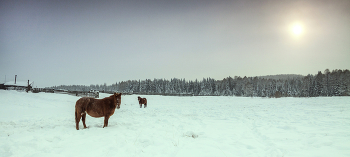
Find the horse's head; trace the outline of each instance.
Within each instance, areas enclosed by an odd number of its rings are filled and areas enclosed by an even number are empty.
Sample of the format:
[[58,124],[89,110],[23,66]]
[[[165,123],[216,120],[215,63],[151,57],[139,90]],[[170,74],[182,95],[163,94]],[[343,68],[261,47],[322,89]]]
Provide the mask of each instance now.
[[123,94],[119,93],[114,93],[113,95],[114,99],[114,103],[115,103],[117,109],[119,109],[121,104],[121,95]]
[[138,101],[140,101],[141,97],[139,95],[138,97]]

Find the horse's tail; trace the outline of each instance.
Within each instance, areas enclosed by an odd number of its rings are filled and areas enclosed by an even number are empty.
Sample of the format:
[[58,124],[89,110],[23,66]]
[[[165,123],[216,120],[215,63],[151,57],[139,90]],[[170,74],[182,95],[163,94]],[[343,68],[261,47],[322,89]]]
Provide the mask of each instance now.
[[77,109],[75,109],[75,122],[77,122]]

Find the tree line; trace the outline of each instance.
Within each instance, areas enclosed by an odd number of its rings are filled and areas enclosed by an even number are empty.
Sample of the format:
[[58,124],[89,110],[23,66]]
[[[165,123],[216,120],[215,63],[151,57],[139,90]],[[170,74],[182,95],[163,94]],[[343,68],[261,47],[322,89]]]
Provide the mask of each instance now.
[[[160,79],[132,80],[117,82],[111,85],[92,85],[88,86],[80,85],[64,85],[51,87],[55,89],[63,89],[73,91],[83,91],[96,90],[104,92],[119,92],[129,94],[136,94],[169,95],[180,95],[203,96],[233,96],[256,97],[306,97],[329,96],[350,96],[350,70],[338,70],[338,69],[331,71],[327,69],[323,73],[320,71],[315,75],[311,75],[296,77],[279,77],[276,75],[273,77],[241,77],[237,76],[224,78],[223,80],[217,80],[210,78],[204,78],[201,80],[189,80],[173,78],[169,80],[165,79]],[[287,76],[294,76],[292,75],[284,75]]]

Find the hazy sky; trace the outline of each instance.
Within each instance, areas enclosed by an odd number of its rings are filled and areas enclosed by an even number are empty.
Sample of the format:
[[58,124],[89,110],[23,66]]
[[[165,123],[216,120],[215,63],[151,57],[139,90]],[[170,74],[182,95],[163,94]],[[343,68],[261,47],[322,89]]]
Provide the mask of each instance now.
[[34,81],[34,86],[43,87],[66,84],[70,85],[111,84],[116,82],[130,80],[162,78],[168,79],[176,77],[191,80],[207,78],[222,79],[229,76],[255,76],[281,74],[315,74],[326,69],[350,69],[350,0],[315,0],[291,1],[287,0],[221,1],[207,1],[203,0],[193,1],[166,1],[160,0],[146,1],[142,0],[136,1],[32,1],[0,0],[0,82],[14,80],[14,75],[18,75],[18,79],[24,81],[29,80]]

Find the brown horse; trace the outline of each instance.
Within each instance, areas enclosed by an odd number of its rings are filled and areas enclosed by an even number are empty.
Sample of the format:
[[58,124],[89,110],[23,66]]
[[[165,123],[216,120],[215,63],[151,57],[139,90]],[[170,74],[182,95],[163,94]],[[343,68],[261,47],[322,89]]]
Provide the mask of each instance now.
[[138,95],[138,99],[139,103],[141,109],[142,108],[142,104],[144,104],[144,108],[148,107],[147,106],[147,99],[146,98],[142,98],[139,96]]
[[76,129],[79,130],[79,126],[80,118],[82,118],[82,123],[83,121],[84,128],[87,128],[85,122],[86,117],[86,113],[91,116],[96,118],[100,117],[104,117],[104,124],[103,128],[108,126],[108,120],[114,113],[116,108],[118,109],[120,108],[121,100],[121,93],[115,93],[109,97],[104,98],[102,99],[98,99],[87,97],[80,98],[76,103],[75,108],[75,115]]

